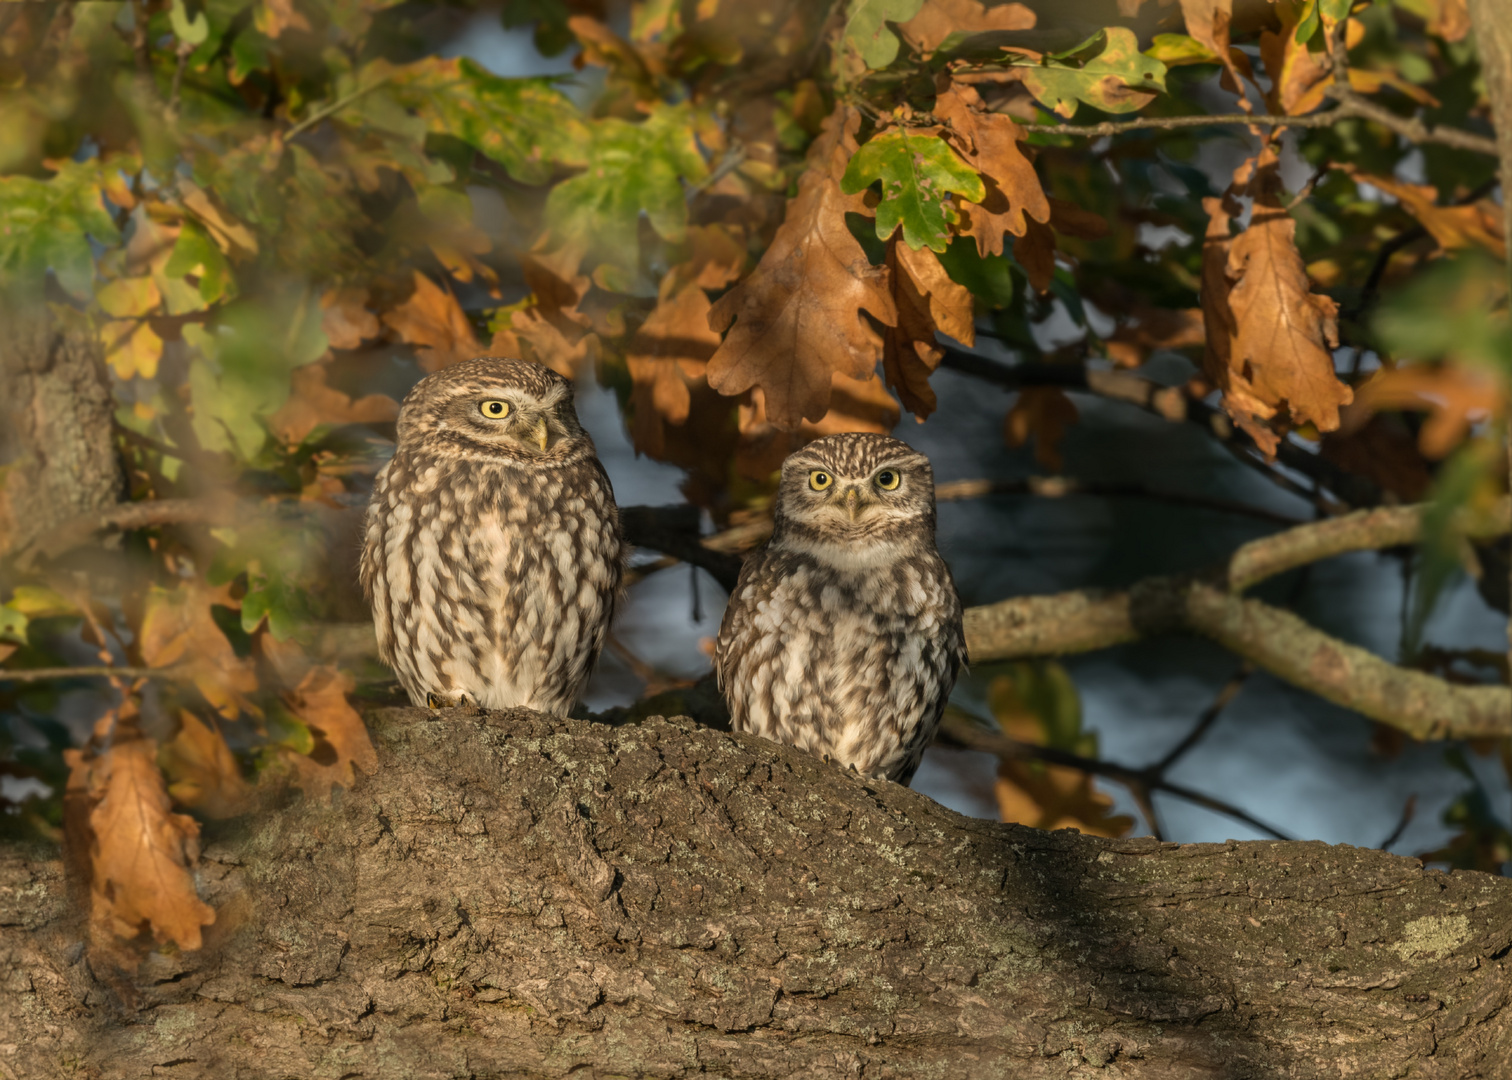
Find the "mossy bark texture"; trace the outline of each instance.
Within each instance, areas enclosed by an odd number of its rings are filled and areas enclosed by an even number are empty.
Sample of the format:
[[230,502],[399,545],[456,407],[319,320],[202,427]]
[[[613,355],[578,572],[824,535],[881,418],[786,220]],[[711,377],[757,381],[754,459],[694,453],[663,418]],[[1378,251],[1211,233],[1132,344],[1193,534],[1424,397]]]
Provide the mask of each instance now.
[[326,803],[298,800],[207,830],[201,889],[219,915],[199,953],[152,952],[126,975],[86,948],[59,863],[12,849],[0,857],[0,1077],[426,1078],[572,1076],[910,1077],[1505,1077],[1512,1058],[1512,882],[1481,874],[1428,872],[1415,860],[1318,843],[1163,844],[1150,840],[1113,841],[966,819],[903,787],[860,779],[798,752],[672,719],[615,727],[519,712],[478,715],[388,708],[370,716],[381,767]]

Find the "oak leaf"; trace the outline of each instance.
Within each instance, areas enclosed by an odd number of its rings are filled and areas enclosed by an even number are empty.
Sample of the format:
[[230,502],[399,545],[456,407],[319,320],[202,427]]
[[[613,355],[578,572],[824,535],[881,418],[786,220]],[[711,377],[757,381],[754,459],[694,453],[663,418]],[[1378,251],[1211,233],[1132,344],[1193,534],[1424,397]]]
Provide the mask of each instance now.
[[1105,340],[1107,356],[1120,368],[1133,368],[1142,365],[1156,350],[1175,350],[1204,345],[1205,331],[1202,309],[1171,309],[1140,305],[1124,311],[1130,318],[1122,322]]
[[203,926],[215,922],[215,912],[199,898],[190,868],[197,861],[199,827],[191,817],[173,812],[163,776],[156,762],[156,744],[142,735],[133,719],[123,716],[114,719],[100,749],[65,751],[69,766],[68,801],[88,813],[91,910],[96,925],[113,934],[130,938],[149,927],[158,941],[172,941],[184,950],[201,948]]
[[1062,388],[1051,386],[1036,386],[1022,389],[1004,420],[1004,440],[1011,447],[1021,447],[1032,437],[1035,443],[1035,458],[1040,465],[1053,472],[1059,472],[1065,467],[1060,445],[1067,428],[1079,418],[1077,408]]
[[899,24],[898,29],[910,47],[924,54],[932,53],[952,35],[1034,29],[1037,18],[1033,10],[1021,3],[1002,3],[989,8],[977,0],[928,0],[913,18]]
[[979,201],[958,203],[956,208],[963,220],[957,231],[974,237],[981,257],[1003,254],[1005,232],[1023,237],[1030,220],[1044,223],[1050,219],[1051,208],[1031,160],[1019,145],[1028,136],[1011,118],[1001,113],[986,111],[976,90],[965,83],[949,83],[937,94],[933,113],[948,125],[952,141],[968,163],[980,174],[985,194]]
[[286,699],[289,709],[309,728],[314,740],[314,749],[308,756],[283,748],[283,759],[292,771],[294,780],[310,796],[327,797],[333,785],[350,788],[355,781],[354,769],[370,774],[377,770],[377,755],[360,715],[352,707],[345,696],[356,686],[354,680],[331,665],[319,665],[311,669]]
[[367,307],[369,299],[368,290],[361,288],[336,288],[328,291],[321,296],[322,326],[332,349],[350,350],[359,348],[365,340],[376,337],[382,329],[378,319]]
[[455,363],[478,356],[482,349],[470,322],[451,292],[443,289],[422,273],[414,271],[415,288],[410,298],[383,315],[383,322],[399,333],[404,342],[417,346],[417,360],[425,372],[434,372]]
[[105,360],[120,379],[130,379],[137,376],[147,379],[155,379],[164,346],[163,340],[153,329],[146,319],[110,320],[101,325],[99,332]]
[[710,303],[704,290],[694,282],[677,289],[678,272],[672,271],[664,278],[658,304],[634,335],[626,351],[626,361],[633,383],[631,402],[631,438],[637,450],[660,459],[666,451],[668,426],[681,427],[688,419],[694,385],[704,377],[707,363],[718,347],[721,339],[709,326]]
[[1132,30],[1122,27],[1108,27],[1102,33],[1102,47],[1098,53],[1078,67],[1047,59],[1010,67],[1005,74],[1021,82],[1045,108],[1067,119],[1073,118],[1080,102],[1110,113],[1128,113],[1142,108],[1165,90],[1165,64],[1140,52],[1137,38]]
[[247,661],[239,657],[212,615],[212,605],[233,606],[228,585],[215,590],[200,584],[187,583],[172,589],[152,588],[147,595],[137,645],[142,661],[149,667],[162,668],[184,663],[196,688],[223,717],[234,720],[242,712],[257,716],[261,711],[246,697],[259,689],[256,673]]
[[919,12],[923,0],[852,0],[847,6],[846,21],[842,32],[843,40],[858,55],[868,68],[875,70],[887,67],[896,58],[900,42],[889,25],[907,22]]
[[1485,198],[1468,205],[1438,206],[1438,190],[1435,186],[1413,184],[1393,178],[1365,173],[1353,165],[1346,163],[1333,166],[1360,183],[1367,184],[1394,198],[1417,219],[1444,250],[1480,246],[1502,259],[1505,253],[1502,210],[1492,199]]
[[915,250],[895,238],[888,245],[888,262],[898,315],[896,324],[885,329],[883,360],[886,382],[898,393],[903,405],[922,419],[934,412],[938,400],[928,381],[944,355],[936,340],[936,331],[944,333],[970,347],[975,339],[973,298],[970,291],[950,278],[934,253],[927,249]]
[[1055,272],[1056,232],[1080,239],[1098,239],[1108,234],[1108,224],[1097,215],[1065,200],[1049,198],[1050,216],[1047,224],[1030,218],[1025,221],[1025,233],[1014,242],[1013,257],[1024,270],[1032,288],[1042,294],[1048,291]]
[[950,196],[956,193],[971,202],[980,202],[986,195],[981,178],[939,136],[939,129],[896,127],[877,133],[853,154],[840,182],[843,193],[855,195],[880,180],[881,198],[875,209],[875,229],[878,239],[887,240],[899,229],[909,247],[944,251],[949,242],[950,226],[956,214]]
[[385,422],[397,419],[399,406],[391,397],[381,394],[371,394],[355,400],[347,394],[327,385],[328,367],[323,361],[297,368],[291,374],[291,393],[289,399],[269,419],[270,430],[286,445],[299,445],[317,426]]
[[1465,439],[1473,424],[1503,416],[1507,410],[1507,392],[1502,380],[1492,370],[1451,363],[1437,365],[1418,364],[1379,370],[1360,387],[1355,411],[1363,418],[1383,409],[1427,410],[1430,414],[1419,434],[1419,446],[1425,457],[1440,460]]
[[1230,89],[1238,94],[1238,105],[1246,112],[1253,112],[1253,107],[1244,91],[1244,85],[1230,50],[1230,25],[1232,17],[1232,0],[1180,0],[1186,29],[1190,37],[1208,49],[1224,67]]
[[800,177],[798,194],[788,202],[785,220],[753,273],[711,306],[708,325],[717,332],[729,331],[709,362],[708,382],[717,391],[733,397],[755,387],[763,390],[765,419],[781,428],[795,428],[805,419],[817,421],[828,413],[834,374],[860,380],[870,376],[882,351],[882,339],[862,315],[863,309],[886,326],[898,320],[884,267],[873,267],[845,222],[846,212],[867,213],[863,198],[842,192],[840,180],[855,142],[860,115],[842,105],[826,121],[825,131],[810,150],[808,170]]
[[169,781],[167,792],[181,806],[198,811],[213,819],[232,817],[244,812],[249,806],[252,791],[221,733],[188,710],[180,710],[180,731],[159,750],[158,760]]
[[881,379],[872,374],[858,380],[837,372],[832,376],[831,407],[818,421],[805,421],[796,430],[779,427],[768,420],[763,393],[758,388],[751,392],[749,401],[739,407],[738,421],[741,438],[737,451],[736,468],[743,475],[756,480],[768,480],[790,453],[813,440],[827,435],[853,431],[888,432],[897,424],[900,414],[898,403],[887,391]]
[[[1269,147],[1239,167],[1225,197],[1203,200],[1210,219],[1204,242],[1201,297],[1206,337],[1203,365],[1206,375],[1222,390],[1225,409],[1270,457],[1287,425],[1313,424],[1322,433],[1339,428],[1339,409],[1353,399],[1352,391],[1335,374],[1332,350],[1336,345],[1336,303],[1328,297],[1312,293],[1295,239],[1296,224],[1279,201],[1279,160],[1273,147]],[[1238,212],[1241,193],[1254,198],[1250,225],[1237,236],[1231,236],[1231,222]]]

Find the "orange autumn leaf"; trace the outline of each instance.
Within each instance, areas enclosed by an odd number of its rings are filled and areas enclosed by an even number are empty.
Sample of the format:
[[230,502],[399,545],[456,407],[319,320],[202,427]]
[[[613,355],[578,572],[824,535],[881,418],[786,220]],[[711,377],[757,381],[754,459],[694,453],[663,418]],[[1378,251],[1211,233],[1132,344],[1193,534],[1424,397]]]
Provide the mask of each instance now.
[[568,246],[559,249],[532,251],[521,258],[523,277],[533,293],[527,305],[511,312],[498,326],[489,347],[490,354],[531,360],[544,364],[570,380],[598,358],[600,346],[598,335],[590,330],[591,320],[577,308],[591,286],[590,277],[576,273],[581,254]]
[[[1204,242],[1201,298],[1206,336],[1203,366],[1207,377],[1223,391],[1223,407],[1269,457],[1287,428],[1310,423],[1323,433],[1339,428],[1339,409],[1352,400],[1352,392],[1335,374],[1332,350],[1336,345],[1336,302],[1312,292],[1295,239],[1296,224],[1279,201],[1279,160],[1273,147],[1236,169],[1234,182],[1224,197],[1203,200],[1210,219]],[[1254,197],[1251,224],[1235,237],[1229,232],[1242,193]]]
[[1024,235],[1015,240],[1013,256],[1024,271],[1032,288],[1042,294],[1048,291],[1055,272],[1056,262],[1056,233],[1081,239],[1098,239],[1108,234],[1108,225],[1102,218],[1065,200],[1050,197],[1048,224],[1027,218]]
[[1136,823],[1129,816],[1112,814],[1113,798],[1096,789],[1090,775],[1068,766],[1042,765],[1005,760],[1000,765],[994,789],[1002,821],[1018,823],[1044,830],[1074,828],[1088,835],[1117,838],[1127,835]]
[[1142,305],[1125,313],[1133,318],[1121,323],[1105,340],[1107,356],[1120,368],[1133,368],[1142,365],[1156,350],[1175,350],[1204,345],[1205,331],[1201,308],[1179,309],[1156,308]]
[[1507,411],[1507,394],[1501,380],[1490,370],[1453,364],[1413,365],[1378,371],[1360,387],[1357,405],[1351,416],[1367,417],[1380,410],[1393,409],[1423,410],[1430,413],[1419,434],[1419,447],[1426,457],[1439,460],[1466,439],[1472,424],[1501,416]]
[[157,668],[186,664],[194,684],[207,701],[225,718],[233,719],[243,712],[260,716],[260,710],[245,697],[258,689],[258,679],[250,663],[238,656],[210,613],[213,605],[233,606],[227,586],[215,590],[196,583],[187,583],[173,589],[152,588],[147,595],[137,648],[146,666]]
[[383,315],[383,322],[398,332],[406,343],[419,346],[417,355],[421,368],[430,373],[455,363],[481,355],[483,351],[470,322],[453,295],[416,270],[413,275],[415,283],[414,292],[408,300]]
[[889,432],[901,418],[898,403],[874,374],[858,380],[837,372],[832,376],[831,407],[818,421],[803,421],[795,431],[770,423],[766,414],[764,396],[759,389],[751,392],[749,403],[741,405],[738,412],[740,439],[737,449],[736,468],[742,475],[763,481],[776,471],[788,454],[811,441],[826,435],[854,431]]
[[1029,137],[1012,119],[1001,113],[986,111],[976,90],[967,84],[950,83],[936,95],[934,114],[949,126],[949,141],[981,176],[986,195],[979,203],[961,202],[956,206],[964,221],[958,231],[975,238],[979,254],[984,257],[1004,252],[1004,232],[1023,237],[1031,221],[1043,223],[1050,221],[1051,207],[1032,163],[1019,144]]
[[178,193],[183,204],[208,230],[212,238],[222,251],[229,254],[250,255],[258,253],[259,249],[255,235],[245,226],[238,222],[218,206],[205,191],[184,177],[179,177],[177,181]]
[[110,728],[103,750],[67,750],[69,800],[88,806],[91,913],[96,925],[113,934],[130,938],[149,928],[158,941],[171,941],[184,949],[199,949],[202,944],[201,927],[215,922],[215,911],[199,899],[190,867],[197,861],[199,827],[191,817],[173,812],[153,741],[142,736],[134,722],[122,717]]
[[243,777],[235,759],[220,732],[188,710],[180,710],[180,731],[159,750],[158,760],[169,781],[167,792],[181,806],[198,811],[213,819],[232,817],[245,811],[249,806],[252,789]]
[[633,383],[631,407],[631,437],[637,450],[658,458],[666,451],[666,426],[680,427],[688,420],[694,383],[703,377],[708,360],[720,343],[719,335],[710,329],[708,321],[709,301],[703,289],[693,283],[671,292],[680,276],[675,270],[664,277],[659,303],[632,338],[625,357]]
[[321,298],[322,326],[331,348],[341,350],[358,349],[365,340],[378,336],[381,328],[378,318],[368,308],[369,292],[362,288],[339,288],[327,291]]
[[354,680],[331,665],[319,665],[310,669],[296,688],[285,697],[289,708],[310,730],[315,740],[315,748],[309,756],[285,748],[282,755],[296,782],[309,796],[326,797],[332,786],[350,787],[355,781],[354,769],[370,774],[377,770],[377,755],[361,717],[345,697],[355,686]]
[[1028,7],[1019,3],[999,4],[989,8],[977,0],[925,0],[924,4],[914,17],[897,25],[906,42],[922,53],[931,53],[954,33],[974,34],[997,30],[1027,30],[1036,27],[1036,14]]
[[1439,191],[1435,186],[1414,184],[1388,177],[1365,173],[1350,163],[1334,165],[1358,183],[1365,183],[1397,199],[1404,209],[1413,215],[1444,250],[1481,246],[1501,259],[1505,253],[1502,209],[1489,196],[1469,205],[1438,206]]
[[1238,105],[1246,112],[1252,112],[1253,108],[1244,91],[1244,84],[1230,49],[1230,26],[1232,15],[1232,0],[1180,0],[1183,17],[1188,35],[1211,51],[1224,66],[1226,79],[1225,87],[1238,94]]
[[318,362],[297,368],[291,374],[291,394],[287,401],[269,419],[270,430],[286,445],[299,445],[317,426],[383,422],[397,420],[399,404],[385,394],[371,394],[355,400],[345,393],[327,386],[328,369],[325,363]]
[[289,28],[309,31],[311,27],[306,17],[295,8],[294,0],[261,0],[254,12],[254,23],[259,31],[267,37],[276,40]]
[[712,306],[708,325],[717,332],[729,331],[708,364],[709,385],[730,397],[757,387],[763,392],[766,421],[792,429],[806,419],[817,422],[829,411],[833,375],[862,379],[870,375],[882,351],[882,339],[862,315],[863,309],[887,326],[898,320],[884,268],[874,267],[845,223],[846,212],[868,212],[862,195],[843,195],[839,183],[855,144],[860,115],[842,105],[825,121],[825,132],[810,149],[808,170],[800,177],[798,195],[789,201],[785,220],[753,273]]
[[109,320],[102,325],[99,332],[104,351],[104,359],[121,379],[128,379],[139,376],[145,379],[155,378],[165,343],[145,319]]
[[944,355],[935,338],[938,330],[970,347],[975,341],[973,298],[968,290],[951,279],[933,251],[926,247],[915,251],[895,235],[888,243],[888,261],[898,314],[896,325],[888,328],[884,336],[883,364],[887,383],[897,392],[904,406],[922,419],[934,412],[938,402],[928,380]]
[[1035,443],[1035,456],[1037,463],[1054,472],[1060,472],[1064,465],[1060,444],[1068,427],[1078,419],[1078,412],[1075,405],[1061,388],[1052,386],[1024,387],[1004,419],[1004,440],[1011,447],[1021,447],[1032,437]]

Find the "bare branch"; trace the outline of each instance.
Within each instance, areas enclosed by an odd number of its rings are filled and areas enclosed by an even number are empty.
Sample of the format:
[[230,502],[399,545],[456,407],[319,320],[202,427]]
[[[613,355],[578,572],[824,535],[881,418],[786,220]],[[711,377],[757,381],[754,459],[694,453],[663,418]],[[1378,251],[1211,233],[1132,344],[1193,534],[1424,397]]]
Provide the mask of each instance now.
[[18,682],[25,683],[62,680],[71,678],[154,679],[181,681],[190,680],[193,676],[188,666],[180,666],[160,668],[102,666],[89,666],[21,669],[0,669],[0,682]]

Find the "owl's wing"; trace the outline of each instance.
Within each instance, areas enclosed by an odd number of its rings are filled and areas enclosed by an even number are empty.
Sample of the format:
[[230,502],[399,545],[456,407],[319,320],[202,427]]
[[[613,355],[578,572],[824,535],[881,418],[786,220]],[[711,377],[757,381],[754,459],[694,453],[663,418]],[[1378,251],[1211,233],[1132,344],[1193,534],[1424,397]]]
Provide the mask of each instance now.
[[766,553],[765,549],[748,555],[742,564],[735,588],[730,594],[716,641],[714,664],[717,685],[722,690],[731,683],[740,658],[747,646],[751,613],[758,598],[755,593],[764,577]]

